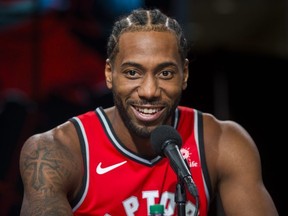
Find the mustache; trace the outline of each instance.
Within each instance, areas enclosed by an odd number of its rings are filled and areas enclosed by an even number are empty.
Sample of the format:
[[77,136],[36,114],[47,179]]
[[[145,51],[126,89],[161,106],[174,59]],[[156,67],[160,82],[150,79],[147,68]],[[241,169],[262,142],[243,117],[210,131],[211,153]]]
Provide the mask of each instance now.
[[128,99],[127,102],[127,104],[132,105],[146,105],[159,106],[163,106],[167,105],[167,104],[158,100],[136,100]]

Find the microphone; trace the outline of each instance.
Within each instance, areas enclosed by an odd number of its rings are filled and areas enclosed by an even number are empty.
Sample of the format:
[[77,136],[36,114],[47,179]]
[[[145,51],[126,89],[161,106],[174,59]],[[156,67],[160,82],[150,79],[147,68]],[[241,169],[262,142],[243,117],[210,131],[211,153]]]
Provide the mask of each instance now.
[[186,162],[183,157],[179,149],[181,148],[182,144],[182,139],[179,133],[172,126],[166,125],[161,125],[154,129],[151,134],[150,139],[152,147],[157,154],[169,158],[170,164],[174,171],[185,183],[189,192],[196,198],[198,198],[198,191],[194,182],[191,175],[190,171],[187,166]]

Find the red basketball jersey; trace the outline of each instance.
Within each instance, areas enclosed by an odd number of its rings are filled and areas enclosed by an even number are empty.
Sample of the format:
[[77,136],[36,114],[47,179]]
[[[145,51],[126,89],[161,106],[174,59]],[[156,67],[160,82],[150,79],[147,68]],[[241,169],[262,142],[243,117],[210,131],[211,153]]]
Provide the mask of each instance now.
[[[78,195],[77,199],[72,203],[73,211],[75,216],[94,216],[98,215],[109,216],[145,216],[149,214],[149,206],[153,204],[163,204],[165,207],[165,215],[177,215],[177,205],[175,202],[175,196],[176,186],[178,182],[177,176],[170,165],[168,158],[164,157],[158,156],[150,160],[145,159],[126,148],[124,144],[118,139],[102,107],[97,109],[78,116],[71,119],[75,126],[80,140],[84,163],[85,171],[81,191]],[[174,126],[180,134],[183,142],[180,150],[183,156],[187,161],[194,181],[197,187],[199,196],[199,215],[207,215],[209,200],[210,183],[205,160],[203,140],[202,114],[197,110],[181,106],[179,106],[175,113]],[[186,215],[192,215],[195,210],[195,198],[186,190]]]

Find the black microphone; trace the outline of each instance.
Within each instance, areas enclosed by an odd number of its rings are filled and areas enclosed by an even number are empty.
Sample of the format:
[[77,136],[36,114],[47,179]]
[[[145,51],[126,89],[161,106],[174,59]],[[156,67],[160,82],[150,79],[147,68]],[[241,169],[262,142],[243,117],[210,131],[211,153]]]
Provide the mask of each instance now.
[[198,191],[185,161],[179,149],[181,148],[182,144],[182,139],[179,133],[172,126],[166,125],[162,125],[157,127],[152,131],[150,139],[152,147],[157,154],[161,156],[165,156],[170,160],[170,164],[174,171],[186,184],[188,190],[193,196],[198,198]]

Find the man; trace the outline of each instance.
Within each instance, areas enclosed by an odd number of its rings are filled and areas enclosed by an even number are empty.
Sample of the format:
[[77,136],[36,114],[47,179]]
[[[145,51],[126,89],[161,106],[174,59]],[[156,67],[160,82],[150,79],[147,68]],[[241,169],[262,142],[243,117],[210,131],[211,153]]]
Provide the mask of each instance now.
[[209,205],[218,192],[226,215],[252,215],[267,216],[278,215],[276,208],[262,181],[260,157],[255,144],[249,134],[235,122],[218,120],[213,116],[188,107],[179,106],[182,91],[186,89],[189,72],[187,56],[188,48],[182,30],[177,22],[163,14],[158,10],[146,10],[138,9],[115,23],[108,43],[105,73],[107,87],[112,90],[115,106],[105,109],[99,107],[95,110],[73,118],[52,130],[33,136],[27,140],[22,149],[20,160],[20,168],[24,186],[24,195],[21,216],[47,215],[148,215],[149,206],[159,203],[165,205],[165,215],[176,215],[180,208],[175,201],[176,186],[179,181],[169,162],[169,158],[157,155],[153,149],[150,140],[151,132],[160,125],[171,125],[178,131],[183,142],[181,152],[189,167],[198,192],[199,197],[186,191],[185,215],[208,215]]

